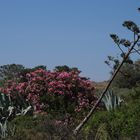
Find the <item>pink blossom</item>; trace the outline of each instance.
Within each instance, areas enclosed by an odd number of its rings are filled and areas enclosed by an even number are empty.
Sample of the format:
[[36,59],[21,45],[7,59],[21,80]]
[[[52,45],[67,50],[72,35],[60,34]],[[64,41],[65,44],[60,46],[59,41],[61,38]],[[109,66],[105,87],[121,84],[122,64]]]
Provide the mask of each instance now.
[[63,72],[65,71],[61,72],[47,71],[42,69],[38,69],[33,72],[27,73],[25,77],[26,78],[26,82],[22,82],[16,83],[13,81],[8,81],[3,88],[0,88],[0,92],[7,94],[9,94],[15,98],[16,98],[14,93],[17,92],[23,95],[24,95],[25,100],[30,102],[33,105],[36,110],[40,110],[46,107],[50,107],[50,106],[47,101],[42,101],[42,97],[45,96],[50,96],[56,98],[60,96],[64,96],[75,104],[75,109],[73,109],[77,112],[89,107],[90,105],[94,103],[95,97],[93,90],[94,89],[92,85],[91,81],[83,79],[83,78],[79,76],[80,71]]

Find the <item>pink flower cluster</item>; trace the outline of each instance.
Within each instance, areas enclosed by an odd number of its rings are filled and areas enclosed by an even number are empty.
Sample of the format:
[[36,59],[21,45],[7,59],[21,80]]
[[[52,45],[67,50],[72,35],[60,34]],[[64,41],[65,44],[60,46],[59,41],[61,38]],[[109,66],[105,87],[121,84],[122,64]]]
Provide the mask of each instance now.
[[41,69],[39,69],[32,72],[26,74],[25,79],[27,79],[23,82],[18,82],[16,83],[12,81],[8,81],[3,88],[0,88],[0,92],[11,95],[11,97],[16,98],[15,96],[16,94],[14,93],[18,93],[22,95],[26,101],[28,101],[33,105],[35,110],[43,110],[43,109],[51,106],[50,104],[49,97],[52,97],[57,99],[57,97],[65,97],[65,99],[69,100],[73,105],[73,102],[75,106],[74,111],[80,111],[85,108],[87,108],[94,104],[95,100],[96,100],[94,92],[94,88],[89,80],[87,80],[79,76],[80,71],[74,71],[66,72],[64,71],[60,72],[52,71],[48,71]]

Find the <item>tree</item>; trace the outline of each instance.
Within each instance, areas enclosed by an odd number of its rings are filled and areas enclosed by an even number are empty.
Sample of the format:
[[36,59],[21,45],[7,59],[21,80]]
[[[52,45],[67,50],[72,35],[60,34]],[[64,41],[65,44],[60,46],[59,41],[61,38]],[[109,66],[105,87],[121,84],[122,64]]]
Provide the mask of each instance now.
[[[75,135],[79,132],[89,119],[92,115],[99,105],[102,99],[110,87],[118,73],[119,73],[121,69],[124,64],[128,59],[130,54],[133,53],[138,53],[139,55],[139,51],[140,35],[140,30],[136,24],[132,21],[125,21],[123,24],[123,26],[127,28],[127,29],[131,31],[134,36],[134,38],[130,41],[126,39],[121,39],[115,34],[111,34],[110,36],[113,40],[124,55],[124,56],[121,62],[116,69],[111,78],[108,84],[97,101],[90,111],[87,115],[75,129],[74,132]],[[128,49],[126,50],[128,51],[124,51],[124,48]]]
[[113,84],[112,85],[119,88],[133,88],[135,85],[136,87],[139,82],[140,84],[140,60],[138,60],[132,64],[127,63],[122,66],[120,74],[119,72],[118,74],[113,82]]
[[77,71],[81,72],[78,70],[79,69],[75,67],[71,68],[70,67],[66,65],[61,65],[63,66],[56,66],[54,70],[58,72],[58,71],[61,72],[63,71],[68,72],[73,71]]
[[3,80],[9,80],[13,79],[16,80],[19,73],[23,70],[24,70],[24,66],[19,64],[10,64],[6,65],[0,66],[0,79]]

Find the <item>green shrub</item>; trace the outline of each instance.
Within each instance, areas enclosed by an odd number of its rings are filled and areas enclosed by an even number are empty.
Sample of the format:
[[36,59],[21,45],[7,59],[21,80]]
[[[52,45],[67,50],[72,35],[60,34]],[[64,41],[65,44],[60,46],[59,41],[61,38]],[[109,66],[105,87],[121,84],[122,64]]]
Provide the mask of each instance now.
[[114,87],[125,88],[132,88],[138,84],[140,83],[140,60],[138,60],[133,64],[125,63],[127,64],[123,65],[122,69],[121,67],[121,72],[119,73],[118,74],[115,79],[114,78],[113,85]]
[[85,127],[83,131],[84,131],[86,135],[92,134],[91,133],[95,135],[97,132],[97,131],[101,124],[105,124],[106,126],[106,130],[111,138],[111,139],[116,140],[114,139],[128,138],[126,137],[133,139],[138,135],[140,127],[140,119],[139,121],[140,115],[140,101],[138,100],[134,102],[136,103],[130,103],[126,106],[111,112],[103,111],[99,111],[91,118],[89,122]]
[[[66,140],[66,137],[71,140],[75,138],[72,136],[72,129],[69,128],[71,127],[65,124],[60,120],[53,119],[57,116],[41,115],[37,115],[36,117],[26,116],[21,116],[14,119],[11,123],[11,125],[16,126],[16,131],[14,136],[12,136],[10,140],[12,139],[14,140],[16,138],[22,140],[26,138],[28,140],[33,140],[38,138],[39,139],[47,140],[50,139],[58,140],[62,138],[65,138]],[[25,136],[22,139],[21,135]]]

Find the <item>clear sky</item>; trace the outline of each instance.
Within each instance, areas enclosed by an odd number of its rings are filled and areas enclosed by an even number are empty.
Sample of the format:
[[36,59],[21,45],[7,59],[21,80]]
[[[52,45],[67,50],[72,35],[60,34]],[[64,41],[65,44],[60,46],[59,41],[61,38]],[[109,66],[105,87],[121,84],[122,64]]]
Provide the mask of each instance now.
[[1,0],[0,3],[0,65],[15,63],[18,64],[22,64],[27,67],[33,67],[37,65],[46,65],[48,69],[52,69],[56,66],[61,65],[67,65],[71,67],[77,67],[81,70],[83,75],[97,81],[107,80],[109,77],[109,73],[110,69],[104,64],[104,61],[108,55],[116,55],[120,52],[115,46],[109,36],[110,33],[115,33],[124,37],[130,33],[122,27],[123,20],[131,20],[135,21],[140,26],[140,15],[137,10],[138,7],[140,7],[140,0]]

